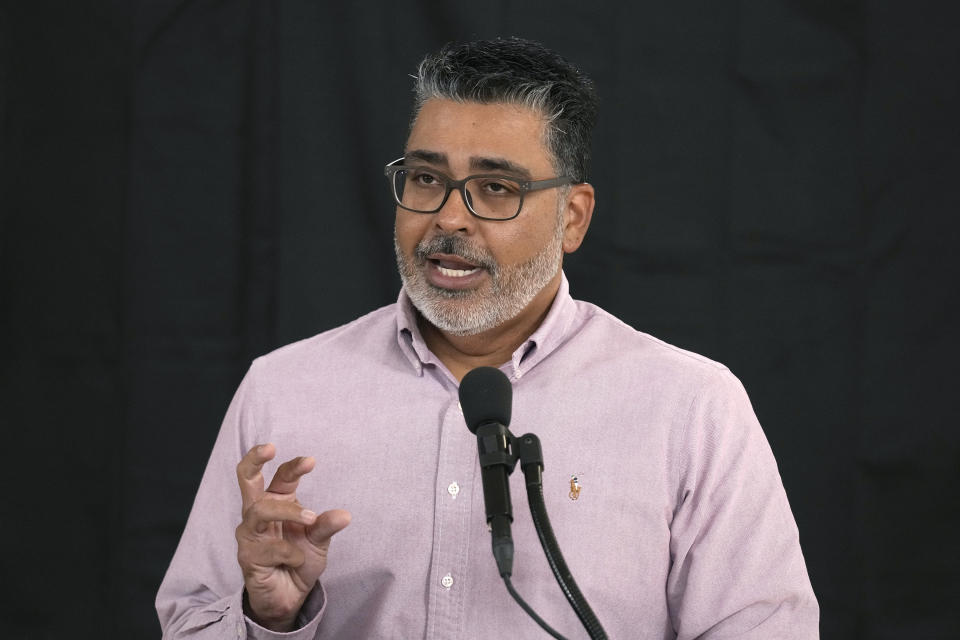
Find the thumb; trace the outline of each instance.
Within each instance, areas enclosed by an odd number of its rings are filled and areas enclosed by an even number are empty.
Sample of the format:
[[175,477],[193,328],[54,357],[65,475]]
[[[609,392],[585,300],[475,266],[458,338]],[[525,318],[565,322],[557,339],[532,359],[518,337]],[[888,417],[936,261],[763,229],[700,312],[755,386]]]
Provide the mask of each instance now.
[[351,523],[351,516],[350,512],[340,509],[335,509],[321,513],[312,524],[306,527],[306,537],[313,544],[317,546],[321,546],[329,543],[330,538]]

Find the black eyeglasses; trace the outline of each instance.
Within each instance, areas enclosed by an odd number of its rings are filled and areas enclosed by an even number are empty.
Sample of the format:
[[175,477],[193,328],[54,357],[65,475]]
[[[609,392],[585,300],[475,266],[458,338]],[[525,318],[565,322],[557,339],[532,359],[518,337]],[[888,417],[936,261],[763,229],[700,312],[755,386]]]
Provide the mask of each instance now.
[[385,174],[388,178],[395,201],[400,207],[413,212],[429,214],[438,212],[444,205],[453,189],[459,191],[471,214],[484,220],[511,220],[519,214],[526,193],[575,183],[574,179],[566,176],[534,181],[524,181],[509,176],[489,174],[472,175],[458,181],[427,166],[403,165],[404,158],[400,158],[385,166]]

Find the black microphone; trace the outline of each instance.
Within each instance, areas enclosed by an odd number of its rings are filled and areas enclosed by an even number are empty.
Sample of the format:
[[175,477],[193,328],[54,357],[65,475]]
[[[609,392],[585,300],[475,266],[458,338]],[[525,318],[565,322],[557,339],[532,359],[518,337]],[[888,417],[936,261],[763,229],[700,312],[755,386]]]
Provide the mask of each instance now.
[[487,521],[491,531],[493,553],[501,576],[509,593],[524,610],[548,633],[559,640],[564,638],[548,625],[517,593],[511,582],[514,548],[511,532],[512,508],[508,480],[520,456],[526,481],[528,498],[535,527],[552,570],[565,595],[590,635],[591,639],[606,640],[605,632],[577,586],[565,563],[552,531],[544,504],[541,477],[543,458],[539,440],[533,433],[515,439],[508,428],[511,419],[512,387],[506,375],[494,367],[481,367],[472,370],[463,377],[459,390],[459,399],[467,426],[477,437]]
[[513,452],[513,437],[508,428],[511,416],[512,388],[509,379],[498,369],[491,367],[479,367],[468,372],[462,380],[459,389],[459,399],[467,426],[477,437],[479,458],[487,521],[491,531],[493,552],[501,577],[511,577],[514,551],[511,532],[512,508],[508,479],[515,467],[517,459]]

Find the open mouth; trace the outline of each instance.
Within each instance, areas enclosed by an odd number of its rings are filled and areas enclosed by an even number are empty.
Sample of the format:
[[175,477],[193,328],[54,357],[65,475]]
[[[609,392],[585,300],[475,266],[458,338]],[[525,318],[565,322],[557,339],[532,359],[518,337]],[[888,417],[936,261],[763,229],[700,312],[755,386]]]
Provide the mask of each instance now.
[[427,262],[431,265],[434,283],[443,286],[456,286],[457,282],[467,283],[471,282],[483,272],[484,268],[469,262],[458,256],[449,254],[432,254],[427,257]]
[[446,267],[439,263],[435,263],[439,272],[445,276],[452,277],[465,277],[479,271],[479,267],[475,267],[467,269],[453,268]]
[[456,256],[429,256],[428,261],[434,265],[441,274],[448,277],[465,277],[479,271],[481,268],[466,261]]

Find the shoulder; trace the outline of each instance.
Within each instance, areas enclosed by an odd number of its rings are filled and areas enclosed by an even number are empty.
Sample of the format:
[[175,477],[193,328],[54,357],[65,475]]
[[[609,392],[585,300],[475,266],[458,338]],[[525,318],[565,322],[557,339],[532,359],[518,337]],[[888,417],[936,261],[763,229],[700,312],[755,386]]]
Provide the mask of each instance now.
[[313,371],[329,367],[344,367],[362,360],[364,355],[388,351],[391,345],[396,345],[396,302],[375,310],[341,326],[322,332],[311,337],[288,344],[255,359],[251,366],[250,373],[259,378],[275,378],[279,376],[288,376],[304,371]]
[[682,473],[701,464],[703,459],[748,450],[772,462],[771,454],[747,393],[739,379],[723,364],[635,329],[601,308],[585,302],[578,302],[578,321],[580,325],[576,335],[598,353],[606,354],[603,361],[597,363],[597,379],[605,382],[619,394],[619,400],[627,399],[638,406],[646,424],[659,424],[673,435],[671,460],[681,460],[677,467]]
[[569,334],[572,342],[577,343],[580,350],[595,353],[594,357],[606,367],[621,369],[624,375],[641,373],[643,379],[654,380],[659,384],[692,386],[700,389],[736,379],[725,365],[702,355],[679,347],[637,329],[605,310],[591,303],[577,300],[575,304],[577,308]]

